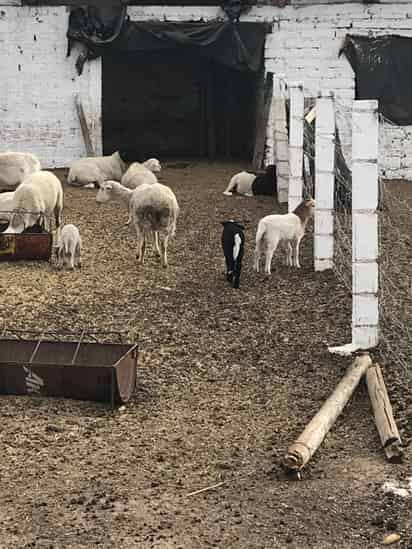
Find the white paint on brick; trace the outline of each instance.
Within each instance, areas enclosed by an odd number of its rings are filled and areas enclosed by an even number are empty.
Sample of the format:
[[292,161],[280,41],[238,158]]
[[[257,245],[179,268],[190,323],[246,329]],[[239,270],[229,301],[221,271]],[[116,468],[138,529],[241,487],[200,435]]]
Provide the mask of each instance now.
[[75,61],[79,50],[75,47],[70,57],[66,58],[67,41],[66,36],[68,21],[68,10],[63,6],[34,8],[25,7],[3,8],[5,15],[0,18],[0,31],[2,54],[2,77],[0,81],[0,149],[34,152],[45,167],[67,166],[73,159],[86,155],[79,122],[76,114],[74,98],[76,93],[80,93],[88,120],[92,129],[92,140],[97,153],[101,152],[101,61],[86,62],[82,76],[77,76]]
[[316,102],[315,152],[315,198],[316,204],[314,224],[314,266],[316,271],[333,268],[334,238],[333,210],[334,206],[334,187],[335,177],[334,170],[335,148],[335,118],[333,93],[325,90],[321,93]]
[[[101,61],[97,60],[85,63],[83,76],[78,77],[75,67],[76,52],[66,59],[68,10],[64,7],[18,7],[20,0],[0,0],[4,14],[0,18],[0,45],[2,53],[2,78],[0,82],[0,149],[33,150],[47,166],[62,166],[85,153],[74,104],[75,93],[81,93],[92,129],[92,140],[97,152],[101,152]],[[379,4],[345,3],[325,3],[278,8],[271,6],[254,6],[240,21],[273,23],[273,33],[267,36],[265,48],[265,69],[276,74],[283,73],[288,81],[303,80],[305,95],[316,97],[318,89],[331,89],[349,112],[354,94],[354,74],[346,58],[337,56],[346,33],[367,35],[371,30],[375,36],[390,33],[412,36],[412,2],[386,0]],[[380,161],[382,172],[389,177],[412,177],[412,127],[397,128],[381,124],[382,139],[386,143]],[[205,21],[226,18],[219,6],[128,6],[128,13],[132,20]],[[345,154],[350,164],[351,160],[350,122],[346,120],[348,112],[340,114],[337,107],[337,121]],[[388,132],[391,136],[390,142],[385,138]]]
[[353,101],[353,108],[352,154],[353,160],[352,185],[354,196],[352,203],[352,270],[353,278],[352,301],[352,343],[356,344],[365,349],[376,346],[378,342],[379,315],[378,300],[378,266],[377,261],[379,256],[377,203],[378,189],[378,172],[376,168],[378,160],[378,140],[379,136],[378,107],[378,101]]

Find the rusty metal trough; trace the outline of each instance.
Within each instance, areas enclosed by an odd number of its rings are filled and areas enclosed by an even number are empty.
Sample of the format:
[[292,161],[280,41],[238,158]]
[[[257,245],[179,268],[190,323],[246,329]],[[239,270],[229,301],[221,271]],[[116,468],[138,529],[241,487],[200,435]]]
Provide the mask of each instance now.
[[26,231],[20,234],[1,234],[7,227],[9,223],[0,224],[0,261],[21,260],[49,260],[51,256],[52,252],[53,237],[51,233],[40,229],[36,224],[30,231]]
[[49,333],[36,338],[25,339],[20,332],[13,330],[10,337],[0,338],[0,394],[53,396],[110,403],[113,408],[117,404],[127,402],[134,392],[136,384],[137,354],[138,344],[110,343],[100,343],[93,334],[84,333],[79,337],[74,334],[63,334]]

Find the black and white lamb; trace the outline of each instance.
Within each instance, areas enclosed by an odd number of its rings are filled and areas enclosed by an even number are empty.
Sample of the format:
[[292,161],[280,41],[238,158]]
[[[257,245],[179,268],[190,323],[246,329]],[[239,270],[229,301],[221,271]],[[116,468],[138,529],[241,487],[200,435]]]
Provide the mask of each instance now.
[[228,282],[233,285],[234,288],[239,289],[242,260],[244,253],[244,245],[245,241],[244,232],[244,226],[238,222],[233,220],[222,221],[223,229],[221,240],[226,263],[226,277]]

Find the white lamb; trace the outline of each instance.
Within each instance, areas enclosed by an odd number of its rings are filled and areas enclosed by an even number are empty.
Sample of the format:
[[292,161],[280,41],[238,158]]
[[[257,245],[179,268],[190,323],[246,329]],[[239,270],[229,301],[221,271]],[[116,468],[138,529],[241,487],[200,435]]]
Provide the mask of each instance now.
[[10,220],[13,205],[12,207],[13,202],[14,192],[5,192],[0,194],[0,223],[8,223]]
[[105,180],[113,180],[120,181],[128,166],[126,162],[122,160],[120,153],[117,151],[110,156],[92,157],[82,158],[73,162],[70,168],[67,179],[67,183],[71,185],[79,186],[93,185],[98,188]]
[[61,215],[63,207],[63,192],[61,184],[58,178],[52,173],[48,171],[38,171],[26,177],[23,183],[19,185],[14,193],[10,211],[12,211],[9,226],[4,233],[20,233],[39,222],[42,223],[46,230],[50,230],[50,219],[54,213],[57,231],[58,233],[61,222]]
[[0,153],[0,190],[13,191],[24,179],[28,175],[37,171],[41,170],[41,166],[40,162],[35,155],[30,153],[12,152],[8,151],[6,152]]
[[143,184],[134,190],[130,202],[130,209],[135,227],[137,239],[137,247],[136,256],[140,263],[143,263],[147,239],[153,239],[157,250],[160,256],[162,266],[166,268],[168,264],[167,255],[167,250],[169,238],[175,236],[177,218],[179,214],[179,206],[175,195],[170,188],[160,183],[156,183],[151,185]]
[[67,224],[61,229],[59,241],[56,247],[57,259],[57,267],[60,269],[64,267],[72,270],[76,267],[81,268],[81,256],[82,240],[78,228],[72,224]]
[[152,184],[157,182],[157,178],[155,174],[148,168],[143,164],[135,162],[131,164],[121,179],[121,184],[126,187],[130,189],[134,189],[144,183]]
[[259,265],[262,252],[265,256],[265,273],[271,274],[271,263],[273,255],[279,243],[284,242],[286,246],[286,265],[300,268],[299,257],[299,248],[300,242],[304,234],[307,223],[314,214],[315,201],[312,198],[302,201],[292,213],[284,214],[275,214],[266,216],[259,221],[256,237],[255,262],[255,270],[259,273]]

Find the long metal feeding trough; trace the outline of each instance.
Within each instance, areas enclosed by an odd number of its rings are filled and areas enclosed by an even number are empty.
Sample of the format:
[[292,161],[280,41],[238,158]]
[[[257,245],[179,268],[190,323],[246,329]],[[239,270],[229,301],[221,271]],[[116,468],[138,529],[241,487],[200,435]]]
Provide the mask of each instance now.
[[[135,391],[138,347],[136,343],[132,344],[100,342],[98,337],[107,340],[113,339],[113,332],[108,332],[96,334],[83,332],[80,337],[72,333],[59,333],[49,332],[41,334],[33,332],[10,330],[6,329],[0,342],[0,394],[53,396],[110,403],[113,408],[117,404],[127,402]],[[122,337],[117,333],[118,339]]]

